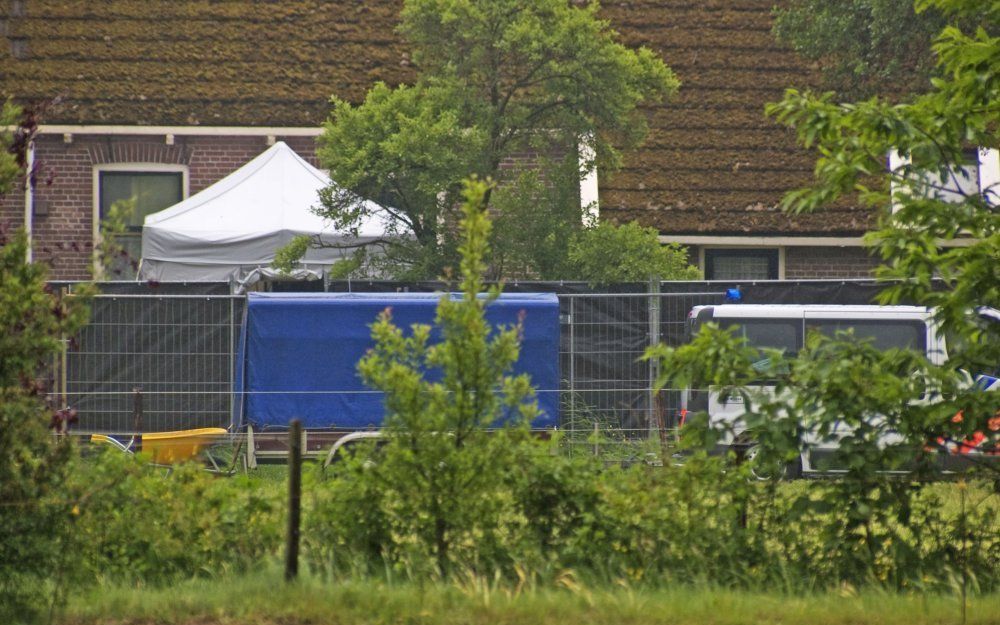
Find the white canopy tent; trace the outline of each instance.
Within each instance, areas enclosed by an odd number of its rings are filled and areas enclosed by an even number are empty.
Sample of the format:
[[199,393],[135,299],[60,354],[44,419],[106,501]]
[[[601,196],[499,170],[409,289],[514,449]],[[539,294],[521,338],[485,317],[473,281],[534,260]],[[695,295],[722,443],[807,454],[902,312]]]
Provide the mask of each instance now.
[[[216,281],[245,282],[248,277],[272,274],[268,268],[277,250],[300,235],[318,235],[324,243],[333,245],[354,244],[379,239],[385,232],[385,222],[378,211],[359,228],[358,238],[336,232],[329,221],[313,213],[310,208],[318,204],[318,192],[332,183],[329,177],[303,159],[283,142],[278,142],[236,171],[207,188],[171,207],[147,216],[144,221],[139,279],[162,281]],[[351,249],[321,248],[308,250],[295,276],[300,278],[321,277],[325,269],[351,253]]]

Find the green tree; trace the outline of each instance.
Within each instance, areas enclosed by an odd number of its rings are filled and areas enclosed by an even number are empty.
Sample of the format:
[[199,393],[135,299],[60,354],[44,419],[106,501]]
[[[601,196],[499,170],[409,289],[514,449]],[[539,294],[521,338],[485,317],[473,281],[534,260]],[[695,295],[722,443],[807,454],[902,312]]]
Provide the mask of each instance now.
[[834,89],[843,97],[866,97],[876,93],[889,96],[925,91],[930,88],[930,78],[935,65],[930,49],[934,38],[946,24],[943,14],[935,10],[916,12],[912,0],[857,0],[834,2],[827,0],[794,0],[775,9],[774,33],[779,40],[790,45],[806,58],[820,62],[827,88]]
[[[19,155],[14,134],[3,130],[0,134],[0,196],[6,194],[16,182],[23,170],[18,161]],[[8,100],[3,105],[0,109],[0,129],[19,125],[21,114],[21,109]]]
[[26,263],[27,238],[22,230],[4,240],[0,253],[0,502],[0,607],[0,621],[23,622],[45,608],[44,593],[53,588],[46,584],[63,560],[61,552],[72,515],[72,505],[60,497],[73,449],[67,440],[53,436],[50,426],[60,427],[73,413],[64,409],[54,414],[54,408],[46,405],[44,381],[38,380],[43,368],[61,348],[61,338],[72,334],[84,323],[87,314],[82,298],[58,298],[46,288],[46,270],[42,265]]
[[[769,350],[766,360],[729,331],[708,325],[691,344],[676,349],[660,348],[650,354],[662,359],[663,384],[669,382],[741,395],[746,407],[745,427],[761,446],[757,461],[771,465],[790,460],[819,442],[839,444],[834,462],[848,468],[844,478],[830,485],[824,498],[804,496],[792,510],[804,514],[822,509],[843,515],[843,525],[828,527],[823,538],[830,544],[848,545],[842,570],[872,570],[881,559],[902,563],[889,583],[903,584],[925,565],[915,551],[901,551],[903,534],[924,531],[909,522],[915,496],[921,489],[915,482],[886,479],[879,471],[904,468],[935,475],[934,454],[981,431],[986,449],[1000,443],[1000,395],[976,390],[960,367],[974,373],[1000,362],[1000,326],[982,322],[975,313],[977,305],[1000,306],[1000,218],[997,189],[946,195],[929,180],[952,180],[968,146],[996,147],[1000,142],[996,122],[1000,107],[1000,40],[983,27],[966,32],[954,25],[944,28],[934,44],[939,75],[931,91],[898,105],[876,98],[852,104],[835,104],[832,95],[788,92],[782,102],[769,106],[769,113],[796,129],[801,143],[818,151],[814,186],[788,193],[783,204],[791,212],[818,210],[848,194],[882,211],[881,226],[866,239],[883,261],[877,275],[886,285],[879,298],[886,304],[908,300],[934,308],[936,322],[949,339],[948,364],[937,367],[915,352],[901,350],[879,351],[846,335],[832,340],[810,335],[803,350],[794,357]],[[1000,23],[1000,0],[919,0],[917,10],[937,10],[954,24],[983,23],[995,29]],[[887,172],[886,155],[895,148],[908,163]],[[954,551],[944,556],[957,571],[967,566]],[[711,443],[714,434],[703,427],[689,430],[710,435],[696,443]],[[762,386],[774,387],[773,393],[756,392]],[[931,281],[936,277],[944,281],[944,290]],[[694,420],[704,427],[704,414]]]
[[[45,266],[25,262],[29,242],[23,229],[12,233],[0,226],[0,621],[15,623],[29,621],[46,609],[45,592],[54,589],[48,584],[61,559],[73,506],[59,497],[73,451],[67,440],[54,438],[51,428],[62,428],[73,415],[70,410],[57,411],[46,405],[43,368],[61,348],[61,339],[77,331],[86,319],[85,297],[60,298],[47,289]],[[3,108],[0,125],[0,179],[0,197],[25,178],[23,151],[31,129],[20,128],[12,134],[3,129],[9,125],[20,126],[21,110],[8,102]]]
[[[769,113],[796,129],[801,143],[821,153],[815,168],[816,181],[812,187],[788,193],[783,203],[787,211],[815,211],[843,196],[852,195],[883,212],[879,228],[868,236],[868,243],[883,260],[877,276],[889,282],[882,299],[888,303],[909,300],[937,308],[937,318],[954,343],[948,354],[953,364],[963,367],[997,366],[1000,344],[997,325],[982,324],[971,311],[975,305],[1000,306],[1000,286],[995,261],[1000,249],[1000,216],[997,211],[1000,189],[993,187],[966,193],[945,191],[936,181],[943,181],[954,190],[969,147],[997,148],[1000,144],[996,121],[1000,91],[1000,38],[988,34],[1000,26],[1000,5],[996,1],[918,0],[917,9],[937,9],[956,23],[982,23],[986,25],[966,32],[954,25],[944,28],[934,45],[940,79],[935,80],[934,89],[903,104],[893,104],[877,97],[853,104],[834,104],[832,95],[788,91],[782,102],[769,106]],[[886,156],[895,149],[905,163],[887,172]],[[930,282],[937,276],[949,287],[938,291]]]
[[[319,158],[338,185],[321,194],[321,213],[348,232],[377,210],[388,221],[387,239],[375,244],[383,255],[382,269],[400,277],[434,277],[458,262],[457,224],[463,178],[470,175],[497,180],[497,192],[487,191],[482,201],[492,210],[507,209],[515,196],[527,217],[516,227],[498,227],[492,245],[498,256],[490,259],[492,277],[499,278],[514,268],[526,275],[543,275],[553,263],[526,253],[512,260],[509,250],[540,249],[549,242],[566,239],[581,224],[578,192],[578,182],[593,165],[609,171],[619,164],[621,151],[640,143],[648,128],[638,106],[666,98],[679,84],[667,66],[648,49],[631,50],[615,41],[615,33],[597,15],[597,3],[580,7],[558,0],[410,0],[404,4],[400,31],[410,45],[419,74],[413,86],[375,85],[357,107],[334,97],[332,114],[320,139]],[[589,142],[594,156],[581,167],[576,150],[581,141]],[[508,170],[503,163],[539,154],[539,161]],[[544,168],[542,183],[523,172],[540,163]],[[376,209],[364,199],[378,201],[385,209]],[[509,196],[494,203],[493,196]]]
[[[404,559],[412,566],[430,566],[439,574],[447,574],[457,561],[473,566],[476,550],[487,548],[499,527],[504,497],[498,496],[517,445],[538,410],[528,376],[509,374],[519,355],[520,327],[495,330],[485,318],[485,309],[500,293],[496,287],[484,292],[483,277],[491,225],[483,209],[489,186],[478,181],[466,185],[459,249],[461,256],[461,296],[443,295],[438,306],[435,324],[440,330],[441,342],[434,342],[430,325],[414,324],[407,332],[393,324],[390,310],[385,311],[371,328],[376,347],[358,363],[358,371],[369,386],[385,393],[385,432],[388,442],[374,467],[367,463],[353,466],[356,475],[345,477],[346,483],[363,481],[369,516],[375,508],[391,529],[382,536],[385,543],[377,546],[390,561]],[[487,429],[505,419],[505,426],[492,432]],[[410,536],[417,538],[416,544],[407,545]]]
[[701,277],[700,271],[689,264],[687,250],[678,244],[660,244],[656,229],[640,227],[635,221],[622,226],[616,226],[605,223],[575,233],[569,245],[568,262],[576,268],[577,277],[593,284],[646,281],[651,278],[667,280],[695,280]]

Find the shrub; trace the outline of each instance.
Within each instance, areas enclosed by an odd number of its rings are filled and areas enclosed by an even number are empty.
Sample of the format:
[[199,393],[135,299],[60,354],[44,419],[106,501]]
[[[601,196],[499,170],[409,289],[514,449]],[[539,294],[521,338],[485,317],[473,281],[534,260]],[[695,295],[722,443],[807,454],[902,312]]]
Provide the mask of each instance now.
[[246,477],[218,479],[194,464],[179,466],[167,476],[164,469],[148,465],[143,458],[110,450],[81,462],[69,486],[78,504],[75,525],[75,545],[80,557],[78,573],[82,580],[102,579],[115,582],[159,584],[194,576],[212,576],[228,572],[244,571],[277,553],[281,543],[284,513],[280,489],[267,489]]
[[655,228],[644,228],[633,221],[621,226],[605,223],[575,233],[569,245],[568,262],[574,273],[573,278],[585,280],[592,284],[645,281],[654,278],[664,280],[696,280],[701,278],[701,272],[689,263],[687,249],[677,244],[661,244]]
[[61,425],[56,416],[70,417],[68,412],[54,413],[52,407],[46,405],[43,367],[61,347],[61,338],[76,331],[84,322],[87,313],[84,297],[59,298],[46,288],[46,269],[42,266],[25,262],[28,242],[25,232],[19,231],[9,238],[0,230],[0,398],[0,623],[32,619],[47,603],[42,597],[51,588],[47,584],[60,564],[64,550],[71,507],[61,494],[61,485],[67,473],[73,449],[64,438],[54,436],[49,425]]

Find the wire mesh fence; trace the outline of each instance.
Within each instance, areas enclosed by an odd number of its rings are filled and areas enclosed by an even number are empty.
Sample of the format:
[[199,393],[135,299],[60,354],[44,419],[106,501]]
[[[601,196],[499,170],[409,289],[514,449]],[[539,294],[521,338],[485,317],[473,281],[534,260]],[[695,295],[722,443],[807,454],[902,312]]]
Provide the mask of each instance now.
[[[68,344],[55,373],[57,402],[78,409],[80,432],[153,432],[208,427],[230,427],[234,412],[237,351],[246,301],[243,296],[211,294],[181,295],[99,294],[92,303],[91,322]],[[603,446],[619,441],[630,449],[636,441],[664,436],[675,424],[679,398],[677,391],[653,391],[657,363],[641,359],[647,347],[660,343],[677,345],[684,341],[687,313],[696,305],[723,302],[724,292],[705,289],[681,293],[661,293],[655,288],[639,293],[560,293],[560,389],[539,389],[539,393],[560,393],[560,425],[570,442],[593,446],[595,423]],[[312,392],[335,395],[339,389],[316,389]]]
[[230,425],[232,411],[235,353],[243,307],[243,297],[219,295],[116,295],[97,295],[91,305],[91,320],[78,336],[68,342],[60,373],[59,391],[62,402],[78,409],[81,431],[100,432],[159,431]]
[[684,341],[688,313],[695,305],[717,303],[724,299],[723,292],[607,294],[568,294],[560,296],[560,307],[563,320],[561,332],[561,364],[563,375],[561,423],[568,440],[586,445],[610,444],[616,441],[629,443],[646,438],[663,437],[676,426],[679,394],[672,391],[655,391],[654,386],[658,371],[655,361],[644,360],[643,356],[649,347],[661,343],[676,346]]

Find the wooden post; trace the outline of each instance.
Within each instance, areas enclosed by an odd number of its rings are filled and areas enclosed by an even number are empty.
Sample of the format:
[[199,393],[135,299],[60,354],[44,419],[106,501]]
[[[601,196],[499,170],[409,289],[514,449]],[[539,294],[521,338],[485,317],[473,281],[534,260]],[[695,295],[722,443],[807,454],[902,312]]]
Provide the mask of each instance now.
[[133,387],[133,433],[137,435],[141,434],[143,425],[143,406],[142,387]]
[[285,578],[287,582],[295,581],[298,574],[298,557],[300,530],[302,442],[302,428],[300,419],[293,419],[290,424],[289,439],[289,459],[288,463],[289,477],[289,500],[288,523],[286,549]]

